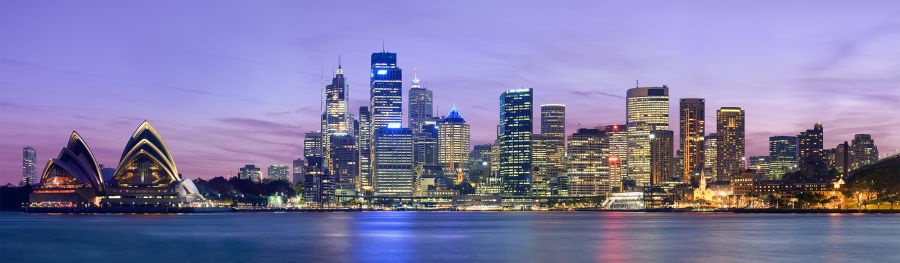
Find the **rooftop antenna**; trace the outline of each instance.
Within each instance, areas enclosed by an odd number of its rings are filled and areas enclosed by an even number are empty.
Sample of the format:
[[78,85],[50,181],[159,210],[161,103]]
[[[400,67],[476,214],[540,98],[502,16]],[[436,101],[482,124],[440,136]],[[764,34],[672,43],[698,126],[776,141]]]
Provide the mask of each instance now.
[[382,53],[386,52],[385,51],[385,41],[383,38],[382,43]]
[[639,81],[637,80],[634,82],[636,83],[636,87],[639,87]]

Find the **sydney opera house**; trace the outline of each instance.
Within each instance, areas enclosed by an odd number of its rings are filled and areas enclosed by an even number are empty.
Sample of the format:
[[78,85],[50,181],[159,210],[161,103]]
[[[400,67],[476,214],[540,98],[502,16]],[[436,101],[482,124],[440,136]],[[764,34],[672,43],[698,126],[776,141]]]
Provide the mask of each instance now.
[[49,160],[42,174],[39,188],[31,193],[29,208],[120,208],[161,207],[183,207],[196,206],[204,202],[191,180],[183,180],[173,160],[172,155],[159,133],[148,121],[144,121],[128,139],[114,173],[103,174],[91,150],[80,135],[73,131],[68,142],[56,158]]

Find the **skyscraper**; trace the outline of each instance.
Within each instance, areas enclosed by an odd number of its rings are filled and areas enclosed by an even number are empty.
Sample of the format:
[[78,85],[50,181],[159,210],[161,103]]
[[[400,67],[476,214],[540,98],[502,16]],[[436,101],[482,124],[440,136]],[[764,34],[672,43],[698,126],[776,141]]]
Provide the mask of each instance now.
[[303,183],[305,160],[301,158],[302,159],[296,159],[292,161],[292,174],[291,183],[297,185],[295,184],[299,184]]
[[370,94],[371,126],[374,132],[379,128],[386,127],[390,124],[402,124],[402,71],[397,65],[397,53],[382,52],[371,54]]
[[532,154],[532,196],[548,196],[552,194],[551,185],[551,179],[549,173],[549,162],[547,154],[548,148],[547,144],[548,140],[541,134],[532,134],[532,148],[531,146]]
[[23,167],[22,165],[23,172],[20,184],[20,186],[35,184],[39,182],[36,176],[36,151],[32,146],[27,146],[23,148]]
[[627,125],[609,125],[604,128],[609,139],[608,148],[609,155],[607,161],[609,168],[609,178],[610,192],[623,192],[622,180],[625,175],[627,163],[627,150],[628,142]]
[[651,179],[653,185],[660,185],[664,182],[668,181],[672,176],[674,168],[673,162],[674,140],[674,133],[669,130],[655,130],[650,132],[650,149]]
[[[559,195],[561,185],[566,184],[565,179],[565,175],[566,167],[564,162],[566,149],[566,114],[566,106],[561,104],[545,104],[541,106],[541,132],[546,159],[543,162],[542,167],[538,167],[540,170],[541,176],[545,177],[548,182],[549,191],[551,195]],[[563,189],[568,186],[562,186]]]
[[336,134],[348,134],[352,135],[353,127],[353,121],[349,113],[349,90],[344,78],[343,71],[339,63],[337,71],[330,84],[325,87],[323,102],[324,107],[322,115],[322,125],[321,129],[322,135],[322,145],[325,164],[328,169],[333,169],[331,157],[333,148],[331,142],[332,136]]
[[702,172],[704,158],[703,153],[702,145],[705,132],[705,100],[701,98],[684,98],[680,100],[680,129],[679,146],[681,155],[680,158],[682,170],[676,172],[681,176],[683,183],[689,183],[696,182]]
[[469,174],[467,178],[471,182],[476,183],[480,187],[484,186],[483,181],[491,176],[491,167],[492,157],[491,150],[493,145],[489,144],[484,144],[480,145],[475,145],[469,156]]
[[359,176],[358,160],[359,156],[358,148],[356,146],[356,140],[353,135],[347,134],[336,133],[331,135],[330,139],[331,143],[330,158],[331,162],[329,171],[334,181],[334,187],[336,191],[340,191],[342,195],[351,195],[355,194],[356,189],[361,186],[357,185]]
[[333,186],[331,178],[327,170],[323,165],[323,157],[319,156],[312,156],[306,159],[306,163],[304,166],[304,202],[311,203],[323,204],[331,202],[331,198],[333,191]]
[[628,139],[627,176],[635,182],[636,187],[640,189],[650,184],[651,175],[650,152],[650,132],[656,130],[669,130],[669,107],[668,86],[661,87],[637,87],[628,90],[627,95],[626,115]]
[[470,128],[455,106],[454,106],[438,124],[438,138],[439,160],[445,176],[455,179],[456,184],[463,182],[467,167],[466,164],[469,160],[470,142]]
[[498,135],[499,151],[499,173],[503,183],[503,190],[501,194],[507,196],[526,196],[531,194],[531,177],[532,167],[531,144],[533,124],[533,91],[530,87],[526,89],[514,89],[503,92],[500,98],[500,122]]
[[273,181],[281,181],[288,182],[289,168],[287,165],[279,164],[273,164],[268,167],[267,172],[267,179]]
[[729,181],[733,175],[743,172],[744,168],[743,159],[745,155],[745,111],[738,107],[722,107],[717,112],[717,154],[716,152],[717,181]]
[[372,183],[371,162],[372,155],[371,148],[372,131],[371,128],[371,115],[368,107],[363,106],[359,108],[359,132],[357,135],[357,143],[359,151],[359,165],[360,185],[362,190],[366,192],[371,192],[373,189]]
[[750,156],[749,159],[749,169],[754,170],[755,178],[761,180],[767,180],[767,174],[769,162],[769,156]]
[[808,178],[817,178],[820,176],[825,176],[827,172],[827,166],[824,159],[824,130],[821,123],[817,122],[813,128],[800,133],[798,136],[798,161],[799,169],[803,175]]
[[413,142],[412,133],[409,128],[401,128],[396,124],[391,124],[391,126],[377,129],[374,138],[372,149],[374,153],[373,164],[373,174],[374,192],[375,196],[393,196],[408,197],[413,195],[413,183],[415,179],[414,169]]
[[420,126],[421,131],[417,132],[414,132],[413,136],[414,150],[414,164],[417,170],[429,166],[439,166],[439,154],[438,149],[439,131],[435,124],[424,124]]
[[609,192],[609,172],[606,160],[608,153],[608,141],[604,132],[598,129],[585,129],[583,127],[569,137],[566,158],[568,186],[568,196],[599,196]]
[[850,145],[847,141],[843,141],[845,142],[839,144],[834,148],[828,150],[829,160],[829,170],[833,169],[838,172],[841,178],[846,178],[849,174],[851,163]]
[[718,179],[717,166],[717,134],[713,133],[704,137],[703,149],[704,151],[704,161],[703,180],[708,181],[713,181]]
[[874,141],[870,134],[855,134],[850,149],[850,171],[858,169],[878,162],[879,153]]
[[769,138],[769,162],[768,166],[767,179],[772,180],[781,180],[784,174],[796,171],[798,168],[797,164],[798,152],[797,148],[798,144],[798,139],[794,136],[774,136]]
[[432,91],[422,87],[418,78],[414,75],[408,97],[408,123],[414,134],[415,133],[420,132],[422,126],[425,122],[433,119],[433,95]]

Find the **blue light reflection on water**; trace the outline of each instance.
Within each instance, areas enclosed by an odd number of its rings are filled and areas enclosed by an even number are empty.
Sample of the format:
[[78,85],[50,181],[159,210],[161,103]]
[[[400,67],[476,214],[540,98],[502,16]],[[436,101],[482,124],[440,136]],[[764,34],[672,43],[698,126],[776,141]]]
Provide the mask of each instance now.
[[829,262],[864,261],[900,262],[900,215],[890,215],[630,213],[592,213],[538,212],[534,213],[408,212],[363,212],[359,213],[243,213],[172,215],[60,215],[0,213],[0,262],[68,262],[91,261],[157,262],[168,261],[195,262],[415,262],[506,261],[529,262],[608,261],[644,262],[651,261],[758,262],[762,261]]

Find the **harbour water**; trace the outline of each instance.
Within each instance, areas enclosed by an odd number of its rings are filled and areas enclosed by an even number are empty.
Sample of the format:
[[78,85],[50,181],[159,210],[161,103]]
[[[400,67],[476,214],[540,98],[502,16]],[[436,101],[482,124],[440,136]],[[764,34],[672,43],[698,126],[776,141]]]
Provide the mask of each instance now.
[[900,262],[900,214],[777,214],[563,212],[347,212],[325,213],[227,213],[205,214],[117,215],[29,214],[6,212],[0,214],[0,262],[693,262]]

